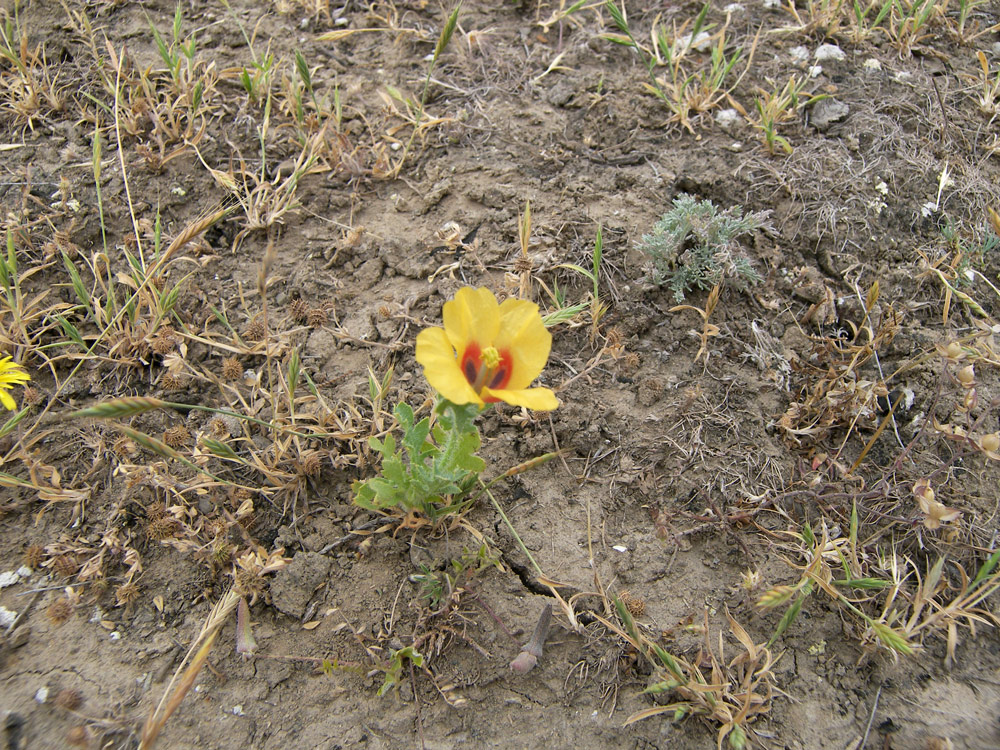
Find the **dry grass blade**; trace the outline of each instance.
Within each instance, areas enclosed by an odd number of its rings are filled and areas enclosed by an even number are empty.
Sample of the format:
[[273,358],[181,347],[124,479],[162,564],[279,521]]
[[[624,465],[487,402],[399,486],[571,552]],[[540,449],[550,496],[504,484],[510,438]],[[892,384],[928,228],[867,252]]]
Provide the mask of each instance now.
[[[143,729],[139,750],[148,750],[154,746],[164,726],[175,712],[193,685],[205,663],[220,629],[242,599],[231,589],[215,606],[204,624],[198,637],[189,650],[187,656],[172,678],[159,704],[147,719]],[[178,681],[181,668],[185,667],[183,674]],[[192,658],[195,648],[199,649]]]

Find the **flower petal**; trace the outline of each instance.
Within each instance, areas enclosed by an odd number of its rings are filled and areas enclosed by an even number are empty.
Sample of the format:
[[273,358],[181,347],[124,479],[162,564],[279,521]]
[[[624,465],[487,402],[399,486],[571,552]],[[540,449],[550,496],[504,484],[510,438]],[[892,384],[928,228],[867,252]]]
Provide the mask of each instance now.
[[542,371],[547,361],[551,349],[552,337],[545,327],[536,304],[523,299],[507,299],[499,307],[500,329],[494,344],[498,350],[509,352],[513,361],[512,374],[507,384],[508,390],[518,390],[526,388]]
[[416,338],[416,360],[423,366],[425,377],[430,384],[441,396],[455,404],[476,403],[483,406],[483,401],[477,395],[461,371],[456,357],[455,350],[445,330],[437,327],[422,330]]
[[15,410],[17,405],[13,398],[8,394],[6,390],[0,389],[0,403],[8,410]]
[[559,401],[550,389],[543,387],[521,389],[500,389],[494,390],[484,387],[482,395],[487,400],[493,399],[502,401],[515,406],[520,406],[537,411],[548,411],[556,409],[559,405]]
[[483,348],[492,345],[500,328],[500,317],[499,306],[493,292],[484,287],[477,288],[463,287],[456,294],[454,298],[443,305],[442,313],[444,328],[455,351],[462,352],[470,341],[475,341]]

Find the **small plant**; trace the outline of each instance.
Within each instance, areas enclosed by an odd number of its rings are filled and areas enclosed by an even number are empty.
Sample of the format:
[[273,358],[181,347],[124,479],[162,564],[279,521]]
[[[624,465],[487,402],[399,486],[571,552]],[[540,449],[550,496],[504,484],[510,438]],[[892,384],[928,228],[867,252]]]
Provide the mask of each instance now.
[[762,96],[755,99],[758,118],[751,124],[761,132],[761,136],[764,144],[770,154],[775,154],[779,148],[787,154],[791,154],[793,149],[788,140],[777,132],[778,126],[796,119],[801,109],[827,97],[823,95],[815,95],[802,92],[806,82],[804,77],[797,79],[792,75],[782,90],[762,91]]
[[737,241],[740,237],[769,226],[769,211],[752,212],[744,215],[741,209],[734,207],[721,211],[709,200],[699,201],[690,195],[682,194],[673,200],[673,208],[656,223],[651,234],[644,235],[638,246],[653,261],[655,282],[669,285],[677,302],[683,302],[687,291],[694,287],[707,289],[730,280],[740,286],[759,283],[762,278],[742,251]]
[[416,359],[424,368],[425,377],[441,396],[432,417],[417,421],[413,409],[403,402],[393,410],[403,436],[399,443],[391,433],[382,440],[372,436],[368,445],[382,457],[381,476],[354,483],[355,503],[370,510],[401,509],[408,513],[420,513],[432,524],[465,511],[476,498],[472,494],[486,463],[476,455],[481,440],[474,420],[486,405],[500,401],[536,410],[552,410],[559,402],[549,388],[527,388],[545,366],[552,341],[535,304],[521,299],[507,299],[501,306],[489,289],[465,287],[443,307],[444,328],[426,328],[417,338]]
[[[606,0],[605,6],[622,35],[605,35],[608,41],[633,49],[641,59],[651,80],[646,88],[665,103],[672,113],[671,119],[693,134],[692,116],[709,111],[728,98],[749,69],[756,44],[755,40],[740,75],[734,80],[727,80],[743,56],[744,47],[738,47],[727,55],[727,50],[731,45],[727,36],[728,22],[712,33],[715,25],[706,22],[710,1],[704,5],[688,31],[688,22],[669,31],[662,26],[654,28],[652,35],[652,49],[648,50],[638,42],[628,22],[624,4],[619,8],[613,0]],[[706,48],[710,50],[708,62],[696,59],[698,51]],[[666,74],[662,79],[656,75],[656,66],[665,66]]]

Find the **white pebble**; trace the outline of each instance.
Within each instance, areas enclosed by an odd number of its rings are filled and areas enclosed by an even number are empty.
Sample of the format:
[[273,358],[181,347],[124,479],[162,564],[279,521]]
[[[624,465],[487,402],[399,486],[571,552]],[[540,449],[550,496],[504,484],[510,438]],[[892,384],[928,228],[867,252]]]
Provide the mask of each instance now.
[[824,44],[819,46],[814,54],[815,60],[819,62],[831,60],[834,61],[841,61],[846,59],[846,55],[840,47],[834,44]]
[[806,61],[809,57],[809,52],[807,48],[803,46],[796,46],[789,50],[790,56],[797,61]]
[[34,697],[37,703],[41,704],[45,703],[48,697],[49,693],[49,688],[46,686],[42,686],[44,687],[39,688]]
[[715,122],[724,130],[728,131],[738,123],[740,116],[736,109],[732,108],[727,108],[717,111],[714,117]]
[[18,616],[16,612],[7,609],[6,607],[0,606],[0,628],[9,628],[14,623]]
[[2,589],[14,585],[20,581],[21,577],[16,571],[7,571],[0,574],[0,589]]
[[862,66],[864,70],[872,72],[877,72],[882,70],[882,66],[879,60],[875,58],[868,58],[864,61]]
[[30,578],[33,573],[33,569],[27,566],[21,566],[16,571],[19,576],[24,579]]
[[808,74],[810,78],[815,78],[822,74],[823,70],[822,66],[818,65],[813,65],[808,70]]

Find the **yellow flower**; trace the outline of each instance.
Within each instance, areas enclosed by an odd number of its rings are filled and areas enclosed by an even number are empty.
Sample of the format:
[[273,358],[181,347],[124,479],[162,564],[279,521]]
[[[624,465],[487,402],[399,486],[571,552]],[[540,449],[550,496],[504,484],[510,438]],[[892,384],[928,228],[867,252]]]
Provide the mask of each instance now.
[[507,299],[500,305],[490,289],[463,287],[443,308],[443,328],[434,327],[421,331],[416,340],[416,359],[422,365],[428,382],[444,398],[456,404],[503,402],[536,410],[553,410],[560,404],[551,390],[543,387],[527,388],[545,366],[551,347],[551,334],[546,330],[536,304],[520,299]]
[[8,410],[16,410],[17,404],[7,391],[11,389],[14,384],[22,384],[30,380],[30,376],[26,372],[22,370],[19,364],[12,362],[10,355],[0,359],[0,403]]

